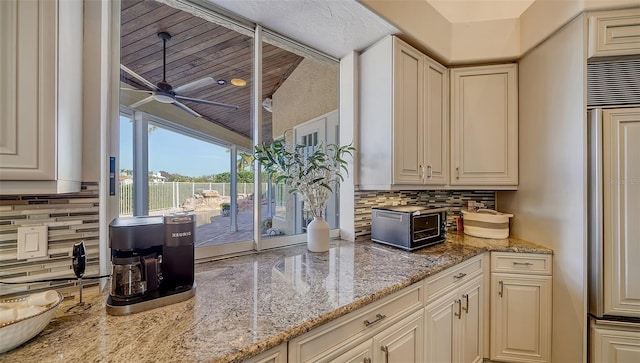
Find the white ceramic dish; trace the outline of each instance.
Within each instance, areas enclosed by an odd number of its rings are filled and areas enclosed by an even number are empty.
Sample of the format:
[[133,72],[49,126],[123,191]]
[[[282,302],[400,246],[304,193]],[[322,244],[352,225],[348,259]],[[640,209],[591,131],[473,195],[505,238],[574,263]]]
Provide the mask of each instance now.
[[[55,314],[56,309],[63,300],[63,296],[57,292],[58,297],[57,301],[51,304],[38,314],[13,321],[8,323],[0,324],[0,353],[10,350],[24,343],[40,333],[49,323]],[[28,296],[25,297],[1,300],[2,303],[17,303],[26,301]]]

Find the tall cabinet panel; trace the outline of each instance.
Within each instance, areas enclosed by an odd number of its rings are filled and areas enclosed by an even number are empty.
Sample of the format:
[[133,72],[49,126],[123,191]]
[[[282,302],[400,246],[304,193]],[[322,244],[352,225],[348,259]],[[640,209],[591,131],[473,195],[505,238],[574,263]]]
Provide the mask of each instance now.
[[425,67],[424,82],[425,86],[424,103],[424,166],[425,170],[424,183],[431,185],[444,185],[448,183],[449,177],[449,156],[448,152],[449,146],[449,99],[448,95],[449,89],[448,85],[449,81],[447,68],[425,56]]
[[3,51],[0,61],[0,183],[3,194],[24,193],[51,193],[79,191],[81,178],[82,126],[82,67],[83,1],[55,1],[51,0],[29,1],[6,0],[0,2],[0,36]]
[[451,70],[451,86],[452,90],[451,109],[451,185],[486,185],[505,186],[518,185],[518,108],[517,85],[517,64],[504,64],[503,65],[457,68]]
[[396,39],[394,46],[394,87],[393,98],[394,109],[393,128],[393,179],[395,184],[418,184],[422,183],[423,144],[422,140],[423,126],[424,82],[423,78],[424,66],[424,55],[406,44]]
[[640,178],[640,108],[608,110],[603,112],[603,123],[604,225],[612,227],[604,230],[604,242],[605,314],[640,317],[640,265],[637,260],[640,255]]

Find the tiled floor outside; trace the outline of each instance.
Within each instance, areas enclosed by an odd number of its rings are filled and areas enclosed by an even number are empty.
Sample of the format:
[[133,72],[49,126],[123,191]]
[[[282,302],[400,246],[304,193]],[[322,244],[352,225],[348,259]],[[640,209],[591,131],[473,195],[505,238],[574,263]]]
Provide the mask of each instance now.
[[[196,242],[195,246],[198,247],[242,241],[249,241],[253,239],[253,210],[244,210],[237,213],[237,231],[232,232],[230,226],[231,222],[231,218],[227,216],[218,215],[210,217],[211,223],[206,224],[196,227]],[[262,210],[262,215],[264,219],[267,214],[266,204]]]

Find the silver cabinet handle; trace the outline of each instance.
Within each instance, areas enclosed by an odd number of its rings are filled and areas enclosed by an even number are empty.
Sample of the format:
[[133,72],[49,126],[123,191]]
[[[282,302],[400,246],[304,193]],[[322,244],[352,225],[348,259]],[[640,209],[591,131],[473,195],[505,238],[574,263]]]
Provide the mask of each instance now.
[[464,273],[459,273],[453,276],[453,278],[457,280],[458,279],[460,279],[466,276],[468,274]]
[[376,315],[376,319],[370,322],[369,320],[365,320],[364,323],[365,327],[368,327],[373,325],[381,321],[387,317],[388,316],[379,313],[377,314]]
[[381,345],[381,350],[384,352],[385,356],[385,361],[383,362],[388,363],[389,361],[389,352],[388,347],[383,345],[382,347]]
[[428,174],[427,172],[427,178],[430,179],[432,178],[432,167],[433,166],[429,165],[427,167]]
[[424,168],[425,169],[423,165],[419,165],[421,178],[423,181],[425,178],[425,172]]
[[459,167],[456,167],[456,179],[459,179]]
[[501,297],[503,297],[503,288],[504,286],[503,281],[499,281],[499,290],[498,295]]
[[364,357],[363,363],[371,363],[371,359],[367,357],[365,359]]
[[458,317],[458,319],[461,319],[462,311],[462,303],[460,299],[457,299],[455,302],[455,304],[458,304],[458,311],[456,314],[454,311],[454,315]]
[[530,266],[534,265],[532,264],[534,263],[528,262],[519,262],[513,261],[513,265]]
[[462,308],[468,315],[469,311],[469,298],[468,294],[466,294],[462,295],[466,302],[466,306]]

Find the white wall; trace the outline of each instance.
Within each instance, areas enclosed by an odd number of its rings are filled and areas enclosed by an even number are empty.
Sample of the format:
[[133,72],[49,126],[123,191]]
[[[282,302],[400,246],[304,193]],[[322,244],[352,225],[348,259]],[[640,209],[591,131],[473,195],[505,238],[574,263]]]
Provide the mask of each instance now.
[[517,192],[498,192],[497,205],[499,211],[514,213],[511,232],[514,236],[551,247],[554,251],[553,278],[553,327],[552,362],[580,362],[586,360],[586,263],[587,259],[586,238],[586,41],[586,19],[581,15],[519,61],[519,188]]

